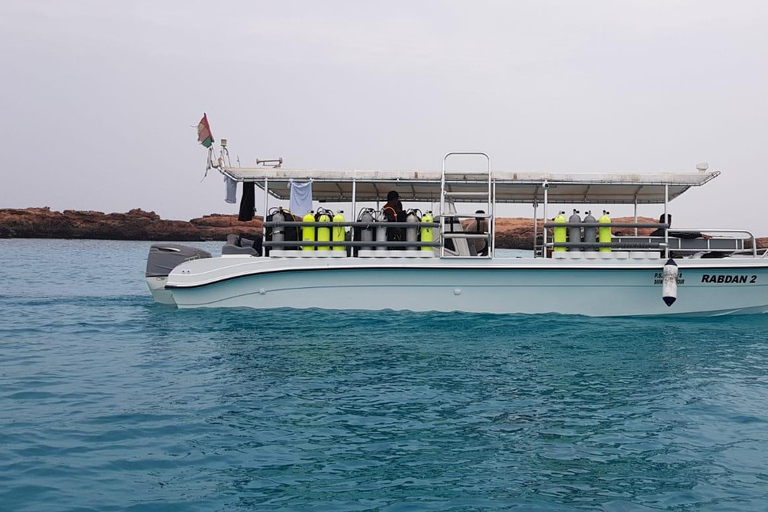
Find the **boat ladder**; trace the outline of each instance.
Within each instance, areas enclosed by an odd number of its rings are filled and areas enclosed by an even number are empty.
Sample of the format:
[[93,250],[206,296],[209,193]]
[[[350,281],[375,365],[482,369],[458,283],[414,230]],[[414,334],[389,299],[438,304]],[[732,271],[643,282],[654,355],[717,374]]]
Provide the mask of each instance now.
[[[474,257],[489,258],[493,257],[495,250],[494,236],[495,224],[494,210],[495,206],[495,188],[492,177],[490,157],[486,153],[480,152],[449,152],[443,158],[441,178],[440,233],[441,238],[440,251],[440,258],[452,256],[446,253],[445,243],[449,239],[453,239],[454,246],[458,249],[460,244],[466,244],[468,249],[470,243],[477,239],[485,239],[488,250],[486,256],[472,256]],[[450,157],[459,155],[470,156],[483,156],[486,160],[486,168],[484,172],[450,171],[446,169],[446,161]],[[462,219],[477,219],[476,222],[483,225],[481,229],[468,232],[461,229],[455,232],[453,227],[456,222],[460,223]],[[457,212],[455,205],[457,203],[485,203],[485,208],[482,213]]]

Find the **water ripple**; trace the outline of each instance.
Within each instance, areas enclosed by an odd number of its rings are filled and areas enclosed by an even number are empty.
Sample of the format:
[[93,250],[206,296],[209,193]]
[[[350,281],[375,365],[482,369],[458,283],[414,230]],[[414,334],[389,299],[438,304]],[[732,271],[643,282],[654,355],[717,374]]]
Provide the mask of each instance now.
[[[180,311],[153,304],[140,281],[146,243],[58,242],[56,255],[45,254],[38,273],[25,268],[23,285],[4,288],[0,296],[0,510],[761,510],[768,504],[768,318],[687,319],[590,319],[564,316],[499,316],[443,313],[272,311]],[[34,261],[42,241],[0,241],[15,260]],[[20,284],[20,265],[0,268],[0,282]]]

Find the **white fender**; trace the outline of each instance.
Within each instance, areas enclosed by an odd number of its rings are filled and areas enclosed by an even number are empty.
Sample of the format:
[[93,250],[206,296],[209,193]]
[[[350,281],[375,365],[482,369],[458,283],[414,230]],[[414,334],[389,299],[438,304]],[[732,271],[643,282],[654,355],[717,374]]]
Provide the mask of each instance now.
[[663,268],[663,275],[662,298],[667,306],[671,306],[676,301],[677,295],[677,282],[679,271],[677,264],[670,258],[665,264]]

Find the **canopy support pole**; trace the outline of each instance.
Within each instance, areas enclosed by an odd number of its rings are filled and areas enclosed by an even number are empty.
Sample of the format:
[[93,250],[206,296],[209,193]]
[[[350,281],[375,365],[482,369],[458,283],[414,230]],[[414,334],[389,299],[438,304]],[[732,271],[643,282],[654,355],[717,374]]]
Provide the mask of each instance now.
[[[665,192],[664,209],[665,221],[669,224],[668,210],[669,194],[669,185],[665,183]],[[665,243],[666,247],[665,252],[665,258],[669,259],[670,256],[669,251],[669,231],[668,227],[665,231]]]
[[538,233],[537,231],[538,225],[537,211],[538,205],[536,198],[534,198],[533,205],[534,218],[533,219],[534,224],[533,229],[533,241],[534,257],[536,257],[536,244]]
[[[269,197],[268,189],[268,185],[269,181],[268,177],[265,177],[264,182],[264,209],[262,215],[262,240],[266,240],[266,229],[265,224],[267,220],[268,202],[268,195]],[[263,257],[267,258],[268,256],[266,251],[262,251]]]
[[[543,187],[544,193],[543,216],[545,223],[547,219],[548,191],[548,184],[545,183],[545,186]],[[545,227],[543,231],[542,257],[547,258],[546,250],[547,238],[547,230]]]
[[[637,199],[637,195],[635,195],[634,200],[634,221],[637,225],[638,221],[638,214],[637,205],[638,207]],[[638,229],[636,226],[634,230],[634,234],[637,238],[638,234]]]
[[[357,220],[356,213],[356,181],[357,180],[353,179],[352,184],[352,206],[351,219]],[[351,231],[351,240],[354,241],[355,239],[354,237],[355,231],[353,228]]]

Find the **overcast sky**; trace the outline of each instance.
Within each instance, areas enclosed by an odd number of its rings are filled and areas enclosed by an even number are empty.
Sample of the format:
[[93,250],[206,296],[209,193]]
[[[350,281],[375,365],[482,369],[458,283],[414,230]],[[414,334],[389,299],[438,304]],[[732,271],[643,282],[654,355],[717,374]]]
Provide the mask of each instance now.
[[[764,208],[768,182],[768,3],[761,1],[418,1],[218,1],[0,0],[0,98],[5,162],[0,173],[0,207],[49,206],[54,209],[124,211],[136,207],[155,211],[165,218],[186,219],[214,212],[233,213],[237,206],[224,204],[221,177],[215,173],[202,182],[206,151],[196,143],[195,125],[206,111],[215,137],[229,139],[231,154],[247,166],[257,158],[284,157],[287,168],[438,169],[445,151],[475,149],[490,153],[496,170],[575,172],[694,170],[699,161],[724,172],[719,178],[671,203],[677,226],[747,227],[768,236],[768,213]],[[640,210],[640,214],[659,215],[657,207]]]

